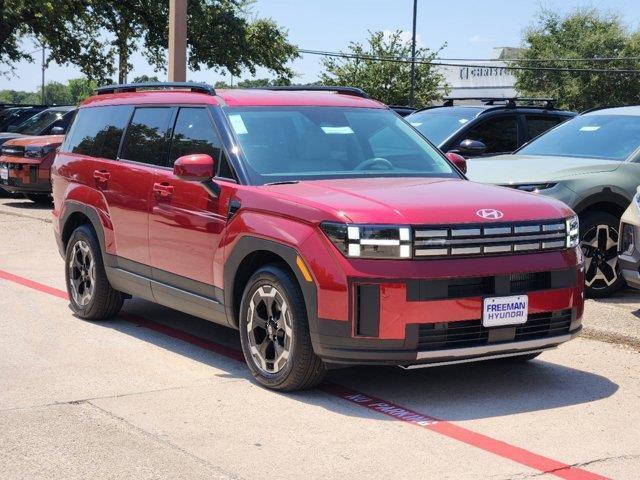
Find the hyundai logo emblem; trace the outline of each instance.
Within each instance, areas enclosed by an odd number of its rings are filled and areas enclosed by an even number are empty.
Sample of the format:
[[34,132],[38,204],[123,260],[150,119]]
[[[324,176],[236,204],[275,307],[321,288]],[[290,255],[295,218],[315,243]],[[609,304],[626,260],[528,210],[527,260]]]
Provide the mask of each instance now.
[[476,215],[482,218],[487,219],[499,219],[503,217],[503,213],[501,211],[494,209],[481,209],[476,212]]

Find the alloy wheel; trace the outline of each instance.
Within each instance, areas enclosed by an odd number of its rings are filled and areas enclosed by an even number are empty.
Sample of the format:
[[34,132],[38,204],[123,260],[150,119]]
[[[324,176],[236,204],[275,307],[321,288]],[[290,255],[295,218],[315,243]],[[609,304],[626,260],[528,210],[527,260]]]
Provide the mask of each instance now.
[[585,258],[585,283],[587,287],[595,290],[609,287],[617,281],[619,276],[618,265],[617,247],[618,241],[618,231],[615,229],[605,224],[600,224],[587,231],[583,237],[580,245]]
[[271,374],[277,373],[283,369],[289,360],[292,342],[292,318],[290,310],[283,295],[274,287],[270,285],[262,285],[255,291],[250,299],[247,320],[247,329],[249,348],[255,364],[263,372]]
[[92,298],[95,288],[95,280],[96,276],[95,269],[95,264],[91,250],[87,242],[80,240],[74,244],[68,267],[69,271],[70,292],[75,303],[81,307],[88,305]]

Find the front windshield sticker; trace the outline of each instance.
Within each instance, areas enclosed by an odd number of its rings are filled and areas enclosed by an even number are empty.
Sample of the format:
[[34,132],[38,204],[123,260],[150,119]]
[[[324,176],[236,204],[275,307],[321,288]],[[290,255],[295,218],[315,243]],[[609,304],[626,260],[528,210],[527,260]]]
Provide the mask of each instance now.
[[341,127],[321,126],[321,128],[325,134],[352,134],[354,133],[352,129],[350,127],[346,126]]
[[417,127],[423,124],[423,122],[411,122],[411,125],[415,127]]
[[465,118],[462,118],[457,121],[461,124],[464,124],[468,122],[469,120]]
[[584,126],[580,128],[580,131],[587,132],[593,132],[598,130],[602,127],[598,126]]
[[237,115],[229,115],[229,118],[232,126],[236,134],[241,135],[249,133],[241,116],[236,114]]

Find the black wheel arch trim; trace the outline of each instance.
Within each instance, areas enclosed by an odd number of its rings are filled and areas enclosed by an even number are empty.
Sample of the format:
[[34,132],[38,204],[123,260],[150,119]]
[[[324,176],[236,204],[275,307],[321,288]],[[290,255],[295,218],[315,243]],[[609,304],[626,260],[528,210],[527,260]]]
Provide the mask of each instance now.
[[272,240],[247,235],[242,237],[237,243],[227,258],[224,267],[224,301],[229,325],[238,329],[239,321],[234,312],[235,280],[239,266],[250,254],[260,251],[266,251],[276,255],[283,259],[294,274],[302,291],[305,303],[310,332],[315,333],[318,327],[317,308],[317,288],[315,283],[306,281],[296,264],[296,258],[299,254],[295,248]]
[[621,208],[622,211],[626,210],[632,200],[626,198],[625,196],[611,190],[611,187],[605,187],[603,190],[580,201],[573,209],[578,215],[582,214],[585,210],[594,205],[602,203],[611,203]]
[[107,266],[115,266],[113,256],[106,254],[106,250],[104,236],[104,230],[98,214],[94,208],[76,201],[67,201],[65,211],[59,222],[60,231],[59,246],[61,254],[64,256],[65,252],[64,253],[65,246],[62,242],[62,237],[67,223],[72,215],[76,213],[81,213],[88,218],[96,234],[100,246],[104,264]]

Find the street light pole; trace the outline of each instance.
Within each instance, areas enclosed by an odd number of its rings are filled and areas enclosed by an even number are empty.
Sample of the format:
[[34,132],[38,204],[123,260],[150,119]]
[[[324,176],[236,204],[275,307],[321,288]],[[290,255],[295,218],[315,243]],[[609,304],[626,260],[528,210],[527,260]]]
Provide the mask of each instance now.
[[44,42],[42,44],[42,61],[41,70],[42,68],[41,75],[41,102],[44,106],[46,104],[45,91],[45,77],[46,63],[45,65],[46,57],[46,48]]
[[187,0],[169,0],[169,58],[168,81],[181,82],[186,81],[186,58],[187,36]]
[[412,39],[412,51],[411,74],[410,97],[409,105],[414,108],[415,98],[415,79],[416,57],[416,34],[417,12],[417,0],[414,0],[413,5],[413,16]]

